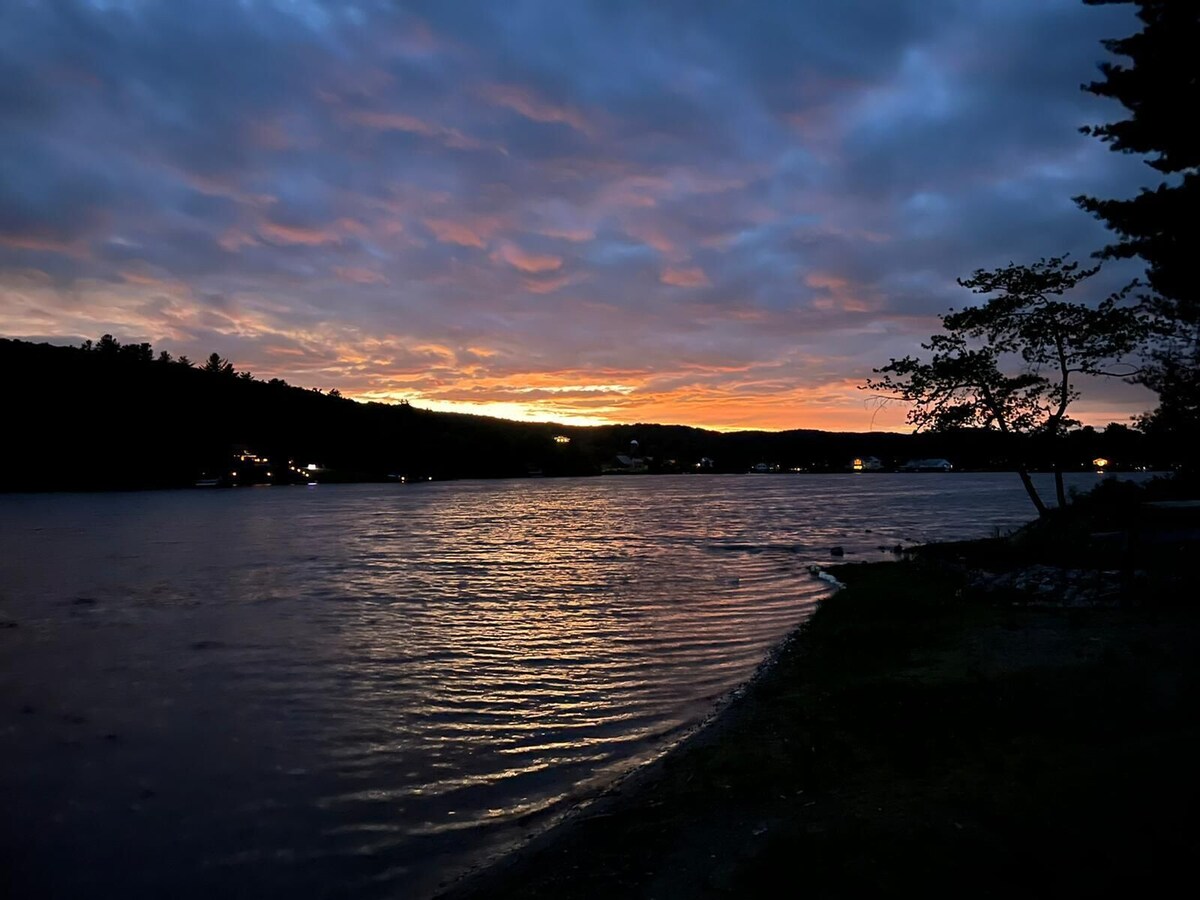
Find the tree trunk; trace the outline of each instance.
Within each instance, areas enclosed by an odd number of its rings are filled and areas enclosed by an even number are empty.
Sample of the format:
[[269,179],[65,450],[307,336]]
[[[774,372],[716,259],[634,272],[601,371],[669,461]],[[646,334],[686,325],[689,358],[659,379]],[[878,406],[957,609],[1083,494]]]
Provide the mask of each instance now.
[[1060,463],[1055,462],[1054,471],[1056,498],[1057,505],[1061,509],[1065,508],[1067,504],[1067,500],[1064,486],[1063,473]]
[[1028,472],[1024,469],[1019,469],[1018,474],[1024,487],[1038,512],[1039,517],[1043,517],[1047,515],[1047,509],[1036,489]]

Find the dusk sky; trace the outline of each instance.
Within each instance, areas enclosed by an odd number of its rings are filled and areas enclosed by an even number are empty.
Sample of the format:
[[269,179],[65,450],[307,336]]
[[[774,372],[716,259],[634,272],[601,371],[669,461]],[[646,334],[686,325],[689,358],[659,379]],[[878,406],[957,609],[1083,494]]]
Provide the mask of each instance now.
[[[318,2],[314,0],[6,0],[0,7],[0,335],[68,343],[107,333],[202,359],[215,349],[241,369],[351,396],[511,417],[578,423],[654,421],[727,428],[903,429],[903,407],[877,408],[856,385],[890,357],[912,352],[937,326],[936,315],[971,299],[953,280],[973,270],[1070,252],[1085,261],[1110,235],[1071,201],[1073,195],[1125,196],[1154,180],[1152,170],[1079,133],[1078,126],[1122,118],[1123,108],[1080,91],[1105,55],[1098,41],[1138,29],[1129,8],[1087,7],[1078,0],[940,0],[728,2],[513,0],[502,2]],[[1086,422],[1122,421],[1154,404],[1143,389],[1115,383],[1087,387],[1077,413]],[[1138,272],[1112,265],[1078,296],[1099,298]]]

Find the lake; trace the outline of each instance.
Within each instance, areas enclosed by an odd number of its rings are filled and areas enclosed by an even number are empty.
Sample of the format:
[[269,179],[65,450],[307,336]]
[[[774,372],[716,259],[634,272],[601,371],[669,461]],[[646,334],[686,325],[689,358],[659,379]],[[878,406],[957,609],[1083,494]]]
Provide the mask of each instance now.
[[[982,536],[1028,521],[1032,508],[1014,474],[900,475],[679,476],[335,486],[109,494],[0,495],[0,731],[0,791],[5,799],[0,854],[15,896],[230,897],[388,897],[429,895],[440,881],[535,831],[627,770],[664,752],[755,671],[774,645],[806,618],[828,587],[805,571],[840,545],[848,561],[887,558],[892,545]],[[1079,474],[1069,483],[1090,488],[1098,477]]]

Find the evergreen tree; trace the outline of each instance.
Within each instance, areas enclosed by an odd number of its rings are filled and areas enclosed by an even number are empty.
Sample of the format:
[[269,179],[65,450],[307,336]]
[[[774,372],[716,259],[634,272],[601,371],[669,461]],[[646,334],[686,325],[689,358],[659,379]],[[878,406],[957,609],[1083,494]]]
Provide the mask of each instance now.
[[1133,3],[1144,27],[1133,36],[1103,41],[1107,51],[1130,60],[1129,64],[1105,62],[1099,66],[1103,79],[1083,86],[1083,90],[1119,101],[1129,112],[1128,119],[1082,129],[1120,152],[1141,154],[1160,177],[1157,185],[1127,199],[1075,198],[1081,207],[1105,222],[1119,239],[1099,252],[1104,258],[1142,258],[1152,293],[1143,298],[1144,307],[1154,318],[1156,339],[1145,374],[1139,379],[1160,394],[1160,408],[1148,418],[1148,425],[1173,429],[1187,448],[1200,431],[1200,280],[1196,256],[1200,248],[1200,130],[1195,127],[1200,98],[1200,3],[1195,0],[1085,0],[1088,4]]
[[236,374],[233,365],[221,357],[218,353],[214,352],[210,356],[205,364],[202,368],[202,371],[215,375],[232,377]]

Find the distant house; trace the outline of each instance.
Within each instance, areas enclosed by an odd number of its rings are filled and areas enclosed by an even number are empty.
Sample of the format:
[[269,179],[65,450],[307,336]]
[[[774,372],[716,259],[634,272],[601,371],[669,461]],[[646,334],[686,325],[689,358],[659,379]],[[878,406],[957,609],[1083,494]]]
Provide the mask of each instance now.
[[610,464],[602,466],[602,474],[640,474],[648,472],[651,459],[640,455],[638,441],[631,441],[629,454],[617,454]]
[[871,456],[857,457],[852,460],[851,467],[853,471],[881,471],[883,467],[882,463],[878,458]]
[[928,459],[913,459],[908,461],[899,467],[899,471],[904,472],[949,472],[953,470],[953,466],[948,460],[940,458],[930,458]]
[[274,479],[269,458],[257,454],[247,446],[242,444],[236,444],[231,447],[228,475],[221,475],[221,483],[235,485],[249,485],[270,483]]

